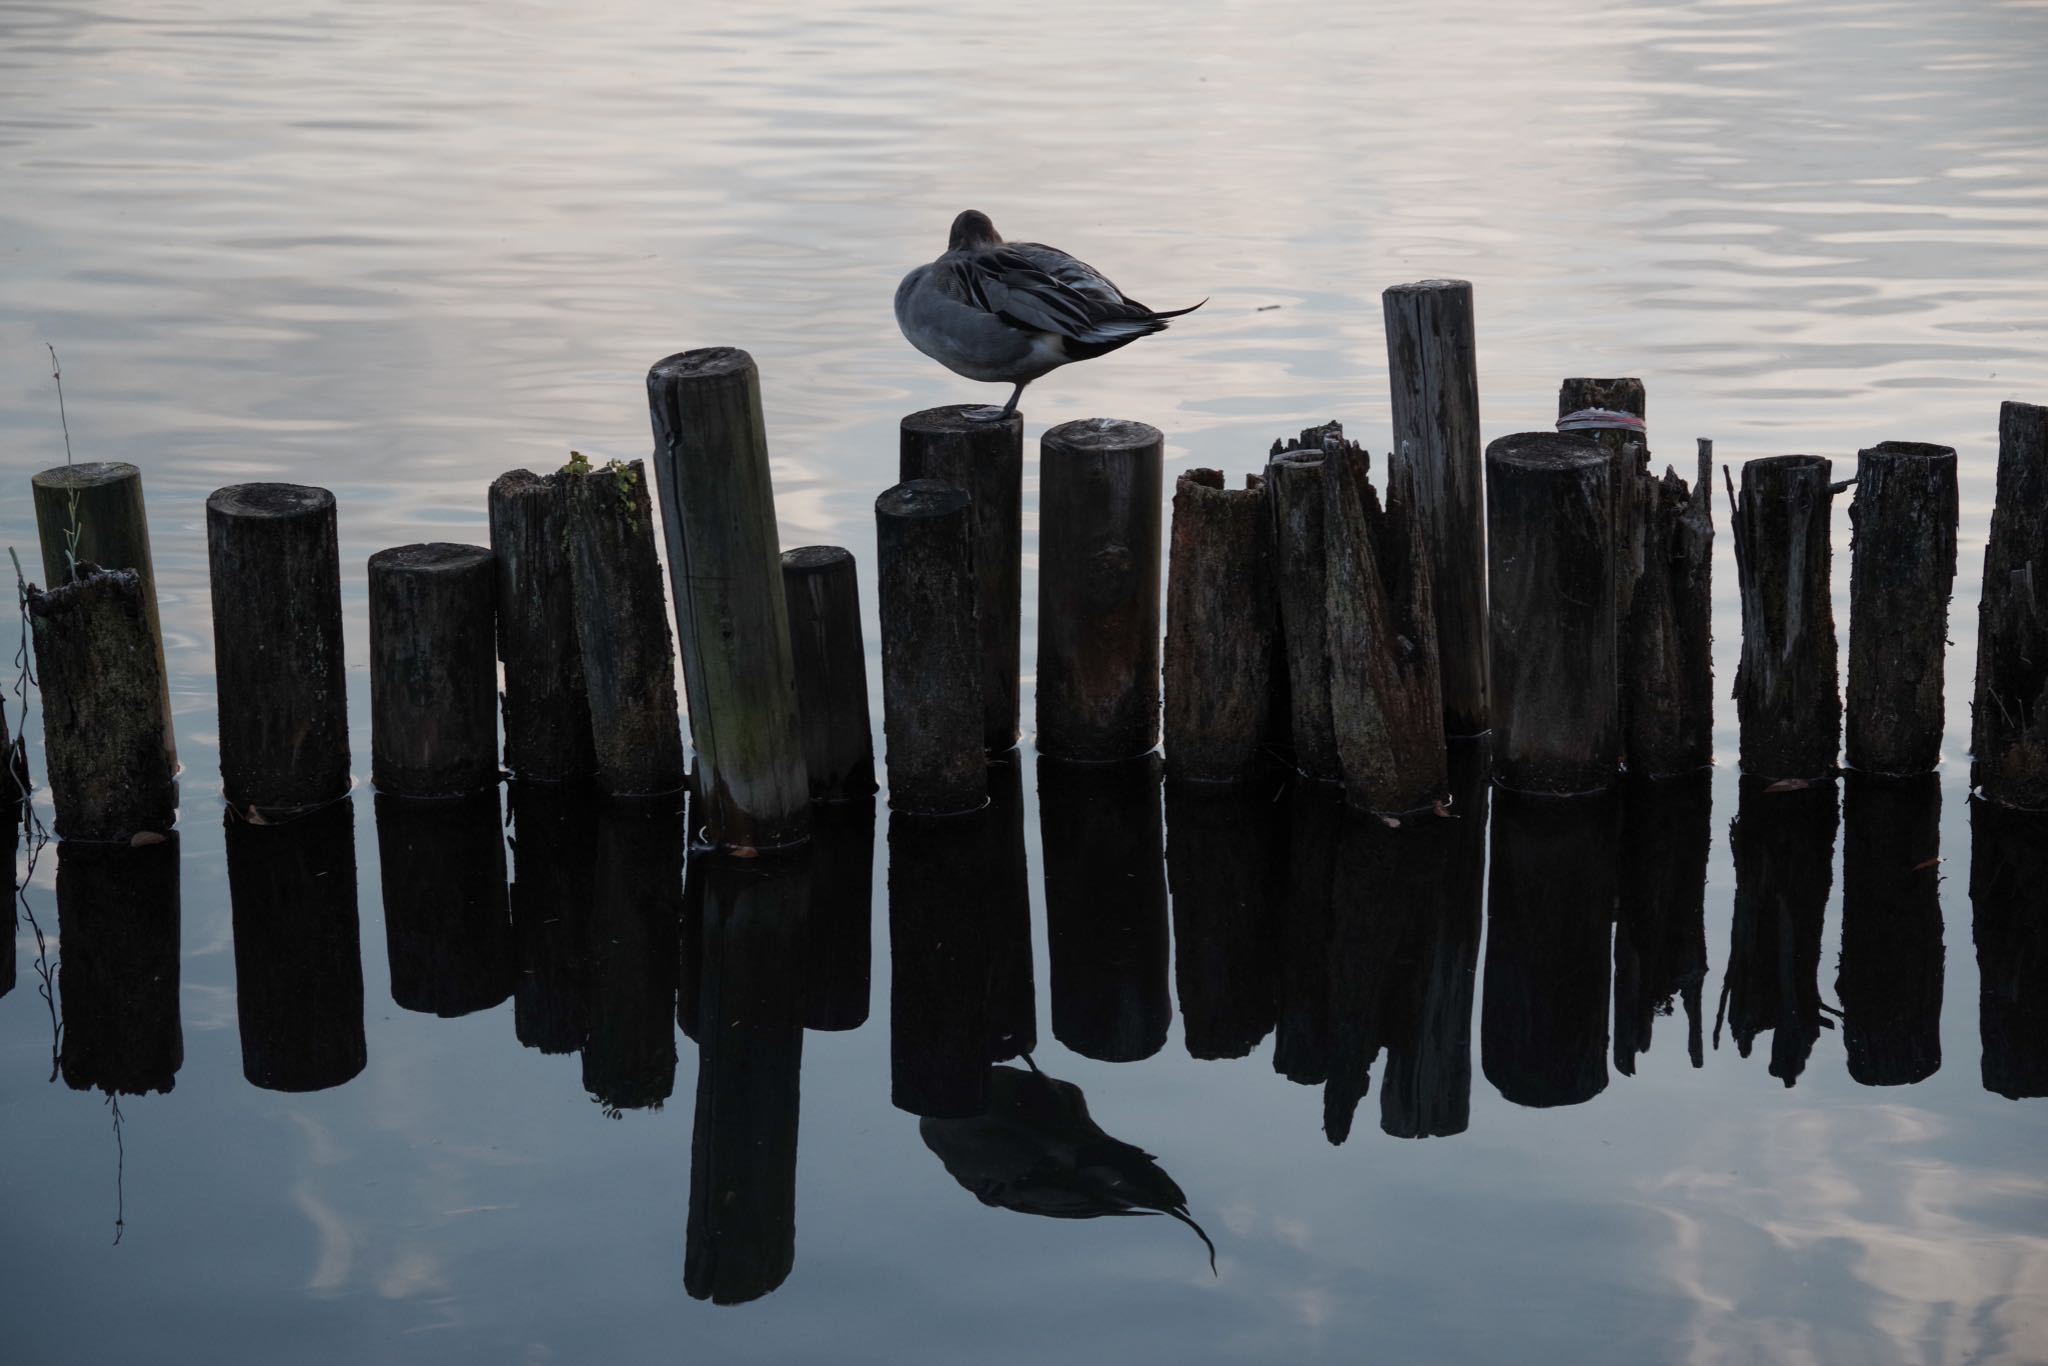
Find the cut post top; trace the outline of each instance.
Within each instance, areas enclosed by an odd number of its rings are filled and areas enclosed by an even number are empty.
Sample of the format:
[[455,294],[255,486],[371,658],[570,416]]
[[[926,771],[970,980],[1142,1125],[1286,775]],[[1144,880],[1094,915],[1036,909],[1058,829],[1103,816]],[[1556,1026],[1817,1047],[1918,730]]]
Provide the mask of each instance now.
[[1512,434],[1498,438],[1487,446],[1487,459],[1492,462],[1533,471],[1553,470],[1574,471],[1606,466],[1609,462],[1608,454],[1593,437],[1580,433],[1539,432]]
[[323,488],[295,484],[262,482],[228,486],[218,489],[207,498],[207,511],[228,517],[287,520],[307,516],[318,516],[335,508],[334,494]]
[[1383,299],[1390,296],[1433,294],[1462,291],[1468,293],[1473,289],[1469,281],[1453,278],[1431,278],[1413,282],[1393,285],[1383,290]]
[[1111,452],[1138,449],[1163,444],[1163,432],[1149,424],[1132,420],[1105,418],[1071,420],[1048,430],[1041,438],[1041,445],[1058,447],[1076,453]]
[[853,557],[849,550],[837,546],[815,545],[800,547],[781,553],[781,564],[785,573],[810,575],[828,572],[840,565],[850,563]]
[[1859,457],[1873,456],[1907,460],[1947,461],[1952,462],[1956,459],[1956,450],[1952,447],[1938,444],[1890,440],[1877,443],[1873,446],[1859,451]]
[[971,497],[966,490],[954,484],[939,480],[920,479],[903,482],[885,491],[876,500],[876,515],[908,519],[943,517],[958,513],[969,505]]
[[902,418],[900,426],[903,433],[925,435],[977,435],[993,431],[1020,434],[1023,423],[1022,412],[1014,412],[998,422],[970,415],[987,410],[984,405],[962,404],[936,407],[918,411]]
[[695,349],[668,356],[649,369],[648,380],[650,388],[660,381],[709,381],[746,376],[756,371],[755,361],[747,351],[735,347],[716,346]]
[[129,462],[93,461],[52,467],[34,475],[31,482],[37,487],[69,490],[98,487],[140,477],[139,467]]
[[486,547],[455,543],[416,543],[382,550],[370,556],[369,569],[374,573],[462,573],[490,560],[493,553]]

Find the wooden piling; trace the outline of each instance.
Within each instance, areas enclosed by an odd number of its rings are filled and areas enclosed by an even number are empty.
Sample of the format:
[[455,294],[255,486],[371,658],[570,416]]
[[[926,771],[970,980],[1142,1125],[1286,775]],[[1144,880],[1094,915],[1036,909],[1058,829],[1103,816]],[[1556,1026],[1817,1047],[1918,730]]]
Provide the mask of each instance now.
[[1623,625],[1619,657],[1627,762],[1631,776],[1662,778],[1693,772],[1713,764],[1713,754],[1711,441],[1699,440],[1697,477],[1690,487],[1671,469],[1642,487],[1645,567],[1636,581],[1632,609]]
[[2036,810],[2048,809],[2048,586],[2048,483],[2048,407],[2009,401],[2001,405],[1996,496],[1987,546],[1980,604],[1972,735],[1972,782],[1987,799],[2003,805]]
[[206,522],[213,623],[220,760],[224,797],[231,807],[268,818],[310,810],[347,794],[351,779],[335,497],[324,488],[260,482],[219,488],[206,501]]
[[488,489],[488,516],[497,587],[497,649],[504,673],[503,712],[505,767],[520,781],[543,783],[575,782],[598,771],[577,623],[571,563],[567,474],[540,475],[520,468],[499,476]]
[[374,802],[391,995],[400,1008],[450,1019],[494,1007],[512,995],[516,973],[508,902],[505,854],[498,791],[490,786],[458,800],[422,800],[378,792]]
[[1267,743],[1277,616],[1273,593],[1271,513],[1262,477],[1250,475],[1243,490],[1228,490],[1221,471],[1195,468],[1178,476],[1173,503],[1163,670],[1165,765],[1169,780],[1179,782],[1237,782],[1250,778]]
[[1623,746],[1618,700],[1618,672],[1611,508],[1612,464],[1598,444],[1584,435],[1540,432],[1500,437],[1486,450],[1496,782],[1518,791],[1559,796],[1603,789],[1615,783]]
[[886,490],[875,503],[887,773],[891,809],[932,816],[974,810],[986,800],[980,646],[976,619],[971,501],[964,488],[934,480],[915,480]]
[[1298,770],[1317,781],[1338,782],[1341,772],[1330,709],[1330,666],[1326,633],[1325,452],[1321,445],[1287,450],[1277,445],[1266,471],[1266,485],[1273,515],[1273,573],[1280,631],[1287,670],[1290,730],[1294,761]]
[[696,759],[695,785],[703,801],[697,821],[711,844],[743,849],[769,848],[803,841],[809,829],[809,789],[800,736],[766,438],[756,365],[745,351],[718,346],[677,354],[654,365],[647,378],[659,491]]
[[1152,750],[1160,740],[1160,650],[1159,575],[1163,434],[1145,423],[1109,419],[1085,419],[1055,426],[1041,438],[1037,699],[1037,749],[1046,758],[1095,761],[1128,759]]
[[[1616,618],[1618,630],[1627,631],[1637,582],[1645,571],[1648,486],[1651,481],[1648,468],[1646,435],[1639,422],[1646,416],[1646,394],[1641,379],[1574,377],[1561,382],[1558,401],[1559,430],[1580,432],[1596,442],[1607,455],[1612,469],[1610,510],[1614,552]],[[1637,419],[1637,425],[1591,426],[1588,422],[1618,422],[1627,418]],[[1614,417],[1572,418],[1593,409]]]
[[472,793],[498,778],[495,637],[495,575],[490,550],[470,545],[427,542],[383,550],[369,558],[368,580],[372,717],[372,778],[380,792],[409,797],[449,797]]
[[179,999],[181,953],[180,838],[176,832],[145,845],[66,839],[56,849],[57,936],[62,948],[56,975],[61,1020],[59,1065],[66,1085],[75,1090],[96,1089],[113,1096],[172,1092],[184,1055]]
[[1385,289],[1383,306],[1391,385],[1393,438],[1389,477],[1389,500],[1416,507],[1430,558],[1432,595],[1440,649],[1445,733],[1475,735],[1491,725],[1488,653],[1487,504],[1483,489],[1472,286],[1463,280],[1427,280]]
[[1865,1086],[1907,1085],[1926,1079],[1940,1069],[1944,960],[1940,844],[1941,783],[1934,771],[1898,779],[1857,772],[1845,776],[1841,944],[1835,994],[1840,1005],[1844,1047],[1851,1078]]
[[990,754],[1006,752],[1018,743],[1019,720],[1022,553],[1022,417],[1018,413],[996,423],[972,417],[975,404],[932,408],[906,416],[900,426],[899,480],[936,479],[966,488],[972,499],[976,602],[982,666],[981,687],[985,719],[984,744]]
[[1743,626],[1742,648],[1735,686],[1740,728],[1740,762],[1745,775],[1771,780],[1823,778],[1834,773],[1841,728],[1841,700],[1837,680],[1837,648],[1830,593],[1830,462],[1821,456],[1791,455],[1747,461],[1731,516]]
[[799,708],[800,735],[813,802],[847,801],[867,797],[876,790],[865,651],[861,625],[856,566],[850,551],[835,546],[807,546],[782,553],[781,564]]
[[1946,446],[1887,441],[1859,452],[1855,493],[1849,509],[1853,532],[1844,760],[1848,767],[1873,775],[1904,776],[1931,771],[1938,763],[1944,726],[1943,681],[1948,609],[1955,568],[1958,507],[1956,451]]
[[2041,889],[2048,884],[2048,813],[2010,809],[1988,800],[1970,800],[1972,933],[1980,984],[1979,1010],[1981,1083],[1985,1090],[2014,1100],[2048,1097],[2048,918],[2041,914]]

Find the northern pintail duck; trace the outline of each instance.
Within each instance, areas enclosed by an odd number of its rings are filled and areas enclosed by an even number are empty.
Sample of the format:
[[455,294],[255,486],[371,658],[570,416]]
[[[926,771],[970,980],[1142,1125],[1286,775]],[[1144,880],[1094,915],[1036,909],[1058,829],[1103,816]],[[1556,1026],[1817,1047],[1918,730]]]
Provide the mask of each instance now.
[[1005,242],[986,215],[969,209],[954,219],[946,253],[906,274],[895,294],[895,313],[902,332],[915,348],[966,378],[1015,385],[1007,405],[976,414],[998,421],[1013,414],[1025,385],[1063,364],[1098,357],[1167,326],[1167,321],[1202,305],[1159,313],[1131,299],[1093,267],[1055,248],[1029,242]]

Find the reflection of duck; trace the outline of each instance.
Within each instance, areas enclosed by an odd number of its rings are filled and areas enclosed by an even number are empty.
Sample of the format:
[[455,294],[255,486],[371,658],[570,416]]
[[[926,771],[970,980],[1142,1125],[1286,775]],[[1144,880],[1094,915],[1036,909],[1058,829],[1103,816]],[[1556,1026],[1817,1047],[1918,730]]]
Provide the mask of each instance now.
[[1212,1274],[1215,1270],[1215,1245],[1188,1213],[1186,1195],[1148,1152],[1107,1135],[1090,1117],[1079,1087],[1041,1073],[1026,1055],[1028,1071],[1002,1066],[992,1068],[989,1113],[968,1119],[921,1119],[920,1135],[957,1181],[987,1205],[1048,1217],[1073,1219],[1164,1214],[1190,1227],[1208,1248]]

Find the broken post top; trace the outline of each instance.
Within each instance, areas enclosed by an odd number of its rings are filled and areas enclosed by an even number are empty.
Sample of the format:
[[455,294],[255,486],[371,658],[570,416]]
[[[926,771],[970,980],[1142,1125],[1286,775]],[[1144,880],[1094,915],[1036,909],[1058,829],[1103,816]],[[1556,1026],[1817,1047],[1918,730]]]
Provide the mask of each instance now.
[[1646,416],[1646,398],[1643,380],[1633,377],[1602,378],[1574,377],[1562,381],[1559,392],[1558,415],[1561,419],[1586,409],[1602,409],[1627,413],[1640,418]]
[[250,483],[220,488],[208,497],[206,506],[209,512],[236,518],[292,519],[311,515],[317,516],[335,509],[335,499],[331,492],[323,488],[285,483]]
[[1472,290],[1470,281],[1452,278],[1432,278],[1414,282],[1390,286],[1383,290],[1383,297],[1418,294],[1438,294],[1462,291],[1468,293]]
[[781,566],[786,573],[811,574],[827,572],[835,567],[852,561],[851,552],[840,546],[812,545],[793,549],[781,553]]
[[1608,455],[1595,439],[1582,433],[1528,432],[1504,436],[1489,444],[1487,454],[1490,461],[1533,471],[1554,470],[1580,470],[1608,464]]
[[520,495],[537,490],[551,490],[555,485],[555,475],[537,473],[529,469],[522,468],[507,471],[494,480],[491,486],[492,491],[502,496]]
[[648,379],[650,389],[659,381],[713,382],[724,379],[740,378],[756,372],[755,362],[749,353],[739,348],[719,346],[700,348],[675,354],[663,359],[650,368]]
[[1198,496],[1206,496],[1211,493],[1227,498],[1238,498],[1261,489],[1265,480],[1257,473],[1247,473],[1243,490],[1229,490],[1226,478],[1220,470],[1209,468],[1196,468],[1184,471],[1177,477],[1176,490]]
[[1041,439],[1042,446],[1055,446],[1078,453],[1107,452],[1142,448],[1163,443],[1163,433],[1149,424],[1131,420],[1104,418],[1072,420],[1048,430]]
[[1876,456],[1897,459],[1910,459],[1954,462],[1957,453],[1953,447],[1928,443],[1889,440],[1880,442],[1859,452],[1859,456]]
[[1023,419],[1021,413],[1015,412],[997,421],[970,415],[987,411],[983,405],[963,404],[930,408],[907,415],[901,421],[901,432],[924,435],[977,435],[993,431],[1021,434]]
[[369,566],[372,572],[461,573],[491,559],[493,553],[485,547],[453,543],[417,543],[383,550],[371,555]]
[[919,479],[899,484],[887,490],[876,499],[877,515],[907,519],[915,519],[950,516],[967,507],[971,500],[967,491],[954,484],[939,480]]

